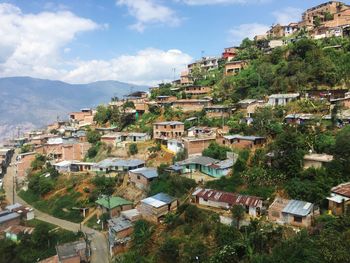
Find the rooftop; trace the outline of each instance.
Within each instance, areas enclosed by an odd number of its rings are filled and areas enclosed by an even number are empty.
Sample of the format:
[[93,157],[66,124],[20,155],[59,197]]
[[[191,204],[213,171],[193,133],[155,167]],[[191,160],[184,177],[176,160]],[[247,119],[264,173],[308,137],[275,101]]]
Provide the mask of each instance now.
[[323,154],[311,153],[313,154],[308,154],[304,156],[304,160],[314,161],[323,162],[331,162],[333,159],[333,155]]
[[133,225],[130,220],[127,219],[123,217],[115,217],[117,218],[113,218],[109,220],[108,219],[108,224],[109,228],[113,230],[113,231],[117,233],[124,230],[132,227]]
[[56,246],[57,254],[60,260],[68,259],[74,257],[78,255],[80,251],[85,251],[86,247],[86,243],[83,241],[78,241],[74,242],[68,243]]
[[227,135],[223,137],[226,139],[231,140],[236,139],[243,140],[254,141],[260,139],[264,139],[264,137],[254,136],[244,136],[237,134],[233,135]]
[[155,195],[142,200],[141,201],[141,202],[152,206],[158,208],[171,203],[177,198],[172,197],[167,194],[163,193],[159,193]]
[[254,196],[242,195],[234,193],[219,191],[218,190],[206,189],[198,188],[191,194],[194,196],[200,197],[206,199],[214,201],[227,203],[231,205],[239,204],[244,205],[257,207],[258,206],[262,206],[262,199],[259,197]]
[[148,179],[150,179],[158,177],[158,173],[156,168],[152,168],[142,167],[144,168],[140,168],[132,170],[130,172],[143,175],[145,177]]
[[204,166],[208,166],[214,163],[220,162],[219,161],[210,157],[202,156],[194,156],[187,159],[176,163],[176,165],[182,165],[195,164],[199,164]]
[[313,208],[313,204],[308,202],[296,200],[290,200],[287,205],[283,208],[282,213],[286,213],[295,215],[300,216],[306,216],[311,212]]
[[343,196],[346,197],[350,198],[350,182],[346,182],[348,183],[344,183],[332,188],[331,191],[333,193],[335,193]]
[[0,213],[0,224],[20,217],[20,215],[16,213],[8,211],[3,211],[1,212]]
[[289,93],[287,94],[273,94],[269,96],[270,99],[285,98],[296,98],[300,96],[300,94],[298,93]]
[[96,164],[96,166],[101,168],[120,167],[136,167],[145,163],[143,160],[137,159],[126,159],[112,158],[108,158]]
[[152,125],[181,125],[185,124],[183,122],[175,121],[167,121],[163,122],[157,122]]
[[109,201],[107,197],[101,198],[96,201],[97,204],[102,206],[108,209],[112,209],[116,207],[127,205],[131,205],[134,203],[132,202],[127,200],[120,197],[114,196],[113,196],[109,198]]

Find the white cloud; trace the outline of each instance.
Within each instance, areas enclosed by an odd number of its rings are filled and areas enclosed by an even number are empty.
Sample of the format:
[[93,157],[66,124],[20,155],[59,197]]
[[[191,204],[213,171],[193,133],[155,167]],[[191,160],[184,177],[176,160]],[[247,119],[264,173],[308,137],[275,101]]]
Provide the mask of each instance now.
[[233,27],[229,32],[229,40],[235,44],[236,45],[240,44],[243,39],[247,37],[251,39],[255,37],[254,36],[266,33],[266,31],[268,31],[270,27],[266,25],[257,23],[252,23],[248,24],[242,24],[238,26]]
[[303,11],[302,9],[291,7],[287,7],[287,8],[280,10],[276,11],[272,13],[276,20],[276,23],[278,23],[282,25],[287,25],[292,22],[299,22],[297,21],[301,20],[301,15]]
[[85,83],[100,80],[117,80],[134,83],[145,84],[154,84],[162,81],[172,80],[173,74],[172,68],[176,68],[178,72],[193,59],[190,56],[178,50],[171,50],[165,51],[157,49],[144,49],[133,55],[124,55],[107,60],[94,60],[86,61],[79,59],[72,61],[65,61],[62,55],[71,52],[69,45],[75,38],[78,33],[98,29],[107,29],[107,25],[98,25],[92,20],[81,18],[68,11],[46,12],[35,14],[25,14],[16,6],[9,4],[0,4],[0,77],[19,76],[27,76],[51,79],[57,79],[74,83]]
[[126,6],[130,15],[136,19],[136,23],[130,26],[131,28],[136,30],[140,32],[143,32],[146,26],[153,25],[157,25],[157,24],[174,26],[179,25],[181,19],[176,15],[175,11],[166,6],[161,4],[158,0],[117,0],[117,5],[122,6]]
[[273,0],[176,0],[177,2],[181,2],[185,4],[194,6],[199,5],[208,5],[227,4],[253,4],[266,3],[271,1]]
[[99,80],[109,80],[109,79],[146,85],[159,83],[163,81],[168,81],[172,80],[173,74],[173,67],[178,72],[191,62],[192,58],[188,55],[178,50],[172,50],[164,51],[162,50],[149,48],[144,50],[139,51],[136,55],[124,55],[108,60],[103,60],[81,61],[76,62],[76,68],[68,73],[62,80],[73,83],[87,83]]
[[19,8],[10,4],[0,4],[0,63],[0,75],[30,75],[34,76],[43,75],[45,72],[54,75],[59,73],[56,67],[62,63],[60,59],[60,54],[65,46],[75,38],[77,33],[97,29],[99,26],[91,20],[79,17],[68,11],[48,12],[44,12],[37,14],[23,14]]

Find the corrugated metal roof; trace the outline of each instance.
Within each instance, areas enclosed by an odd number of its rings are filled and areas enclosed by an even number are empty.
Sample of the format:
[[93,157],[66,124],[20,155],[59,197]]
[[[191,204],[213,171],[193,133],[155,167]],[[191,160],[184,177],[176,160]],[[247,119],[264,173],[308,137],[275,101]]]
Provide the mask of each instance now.
[[145,203],[149,205],[153,206],[157,208],[162,206],[167,205],[173,202],[176,198],[170,196],[170,195],[163,193],[159,193],[155,195],[142,200],[140,201],[143,203]]
[[133,226],[130,220],[127,219],[123,217],[117,217],[115,218],[111,218],[113,219],[108,220],[108,225],[111,229],[117,233],[124,230],[132,227]]
[[298,93],[289,93],[287,94],[273,94],[269,96],[270,100],[272,98],[274,99],[277,98],[275,99],[280,98],[296,98],[300,96],[300,94]]
[[7,213],[4,213],[0,214],[0,223],[3,223],[16,218],[19,218],[20,216],[19,214],[10,212],[8,211],[3,211]]
[[246,140],[250,141],[254,141],[258,139],[264,139],[264,137],[254,136],[244,136],[237,134],[233,135],[228,135],[224,136],[224,138],[230,140],[235,139]]
[[183,122],[175,121],[168,121],[164,122],[157,122],[153,124],[155,125],[181,125],[185,124]]
[[306,216],[311,212],[313,208],[313,204],[308,202],[296,200],[290,200],[288,204],[283,208],[282,213],[286,213],[301,216]]
[[130,172],[143,175],[145,177],[149,179],[158,177],[158,173],[156,168],[152,168],[142,167],[144,168],[140,168],[132,170]]
[[343,196],[348,197],[350,198],[350,182],[346,182],[348,183],[344,183],[332,188],[331,191],[332,192]]
[[209,189],[197,189],[192,195],[194,196],[201,197],[201,198],[218,202],[229,203],[231,206],[236,205],[252,206],[255,207],[262,206],[262,200],[260,197],[243,195],[215,190]]
[[145,164],[145,161],[138,159],[131,159],[125,160],[127,159],[112,158],[108,158],[96,164],[97,167],[101,168],[120,167],[136,167],[140,165]]
[[209,157],[203,156],[194,156],[192,157],[187,159],[183,161],[177,162],[176,165],[182,165],[195,164],[199,164],[205,166],[211,165],[211,164],[219,162],[220,161]]

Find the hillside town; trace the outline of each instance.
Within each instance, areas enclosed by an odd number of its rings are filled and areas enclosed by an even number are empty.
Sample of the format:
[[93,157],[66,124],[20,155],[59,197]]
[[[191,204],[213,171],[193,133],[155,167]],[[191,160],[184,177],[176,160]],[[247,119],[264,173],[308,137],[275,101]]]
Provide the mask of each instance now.
[[[350,194],[350,5],[337,1],[331,1],[306,9],[299,20],[287,25],[274,24],[266,34],[255,36],[254,40],[245,39],[240,46],[226,47],[220,56],[204,57],[188,65],[174,81],[149,88],[149,91],[134,91],[123,97],[114,97],[108,102],[95,108],[88,107],[68,114],[66,119],[59,119],[43,128],[19,134],[5,143],[0,149],[0,239],[11,241],[13,251],[20,248],[24,255],[25,246],[35,252],[36,262],[297,262],[349,262]],[[36,241],[41,247],[33,248]],[[29,262],[23,257],[20,262]]]

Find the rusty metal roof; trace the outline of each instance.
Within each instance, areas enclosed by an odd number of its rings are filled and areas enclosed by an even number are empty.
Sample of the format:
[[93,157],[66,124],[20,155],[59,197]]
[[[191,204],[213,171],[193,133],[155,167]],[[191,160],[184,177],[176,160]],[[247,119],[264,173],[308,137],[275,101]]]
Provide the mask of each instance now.
[[262,199],[259,197],[254,196],[242,195],[235,193],[225,192],[216,190],[208,189],[197,189],[192,195],[213,201],[227,203],[231,205],[238,205],[251,206],[255,207],[262,206]]
[[350,198],[350,182],[346,182],[348,183],[344,183],[332,188],[331,191],[333,193],[335,193],[343,196],[348,197]]

